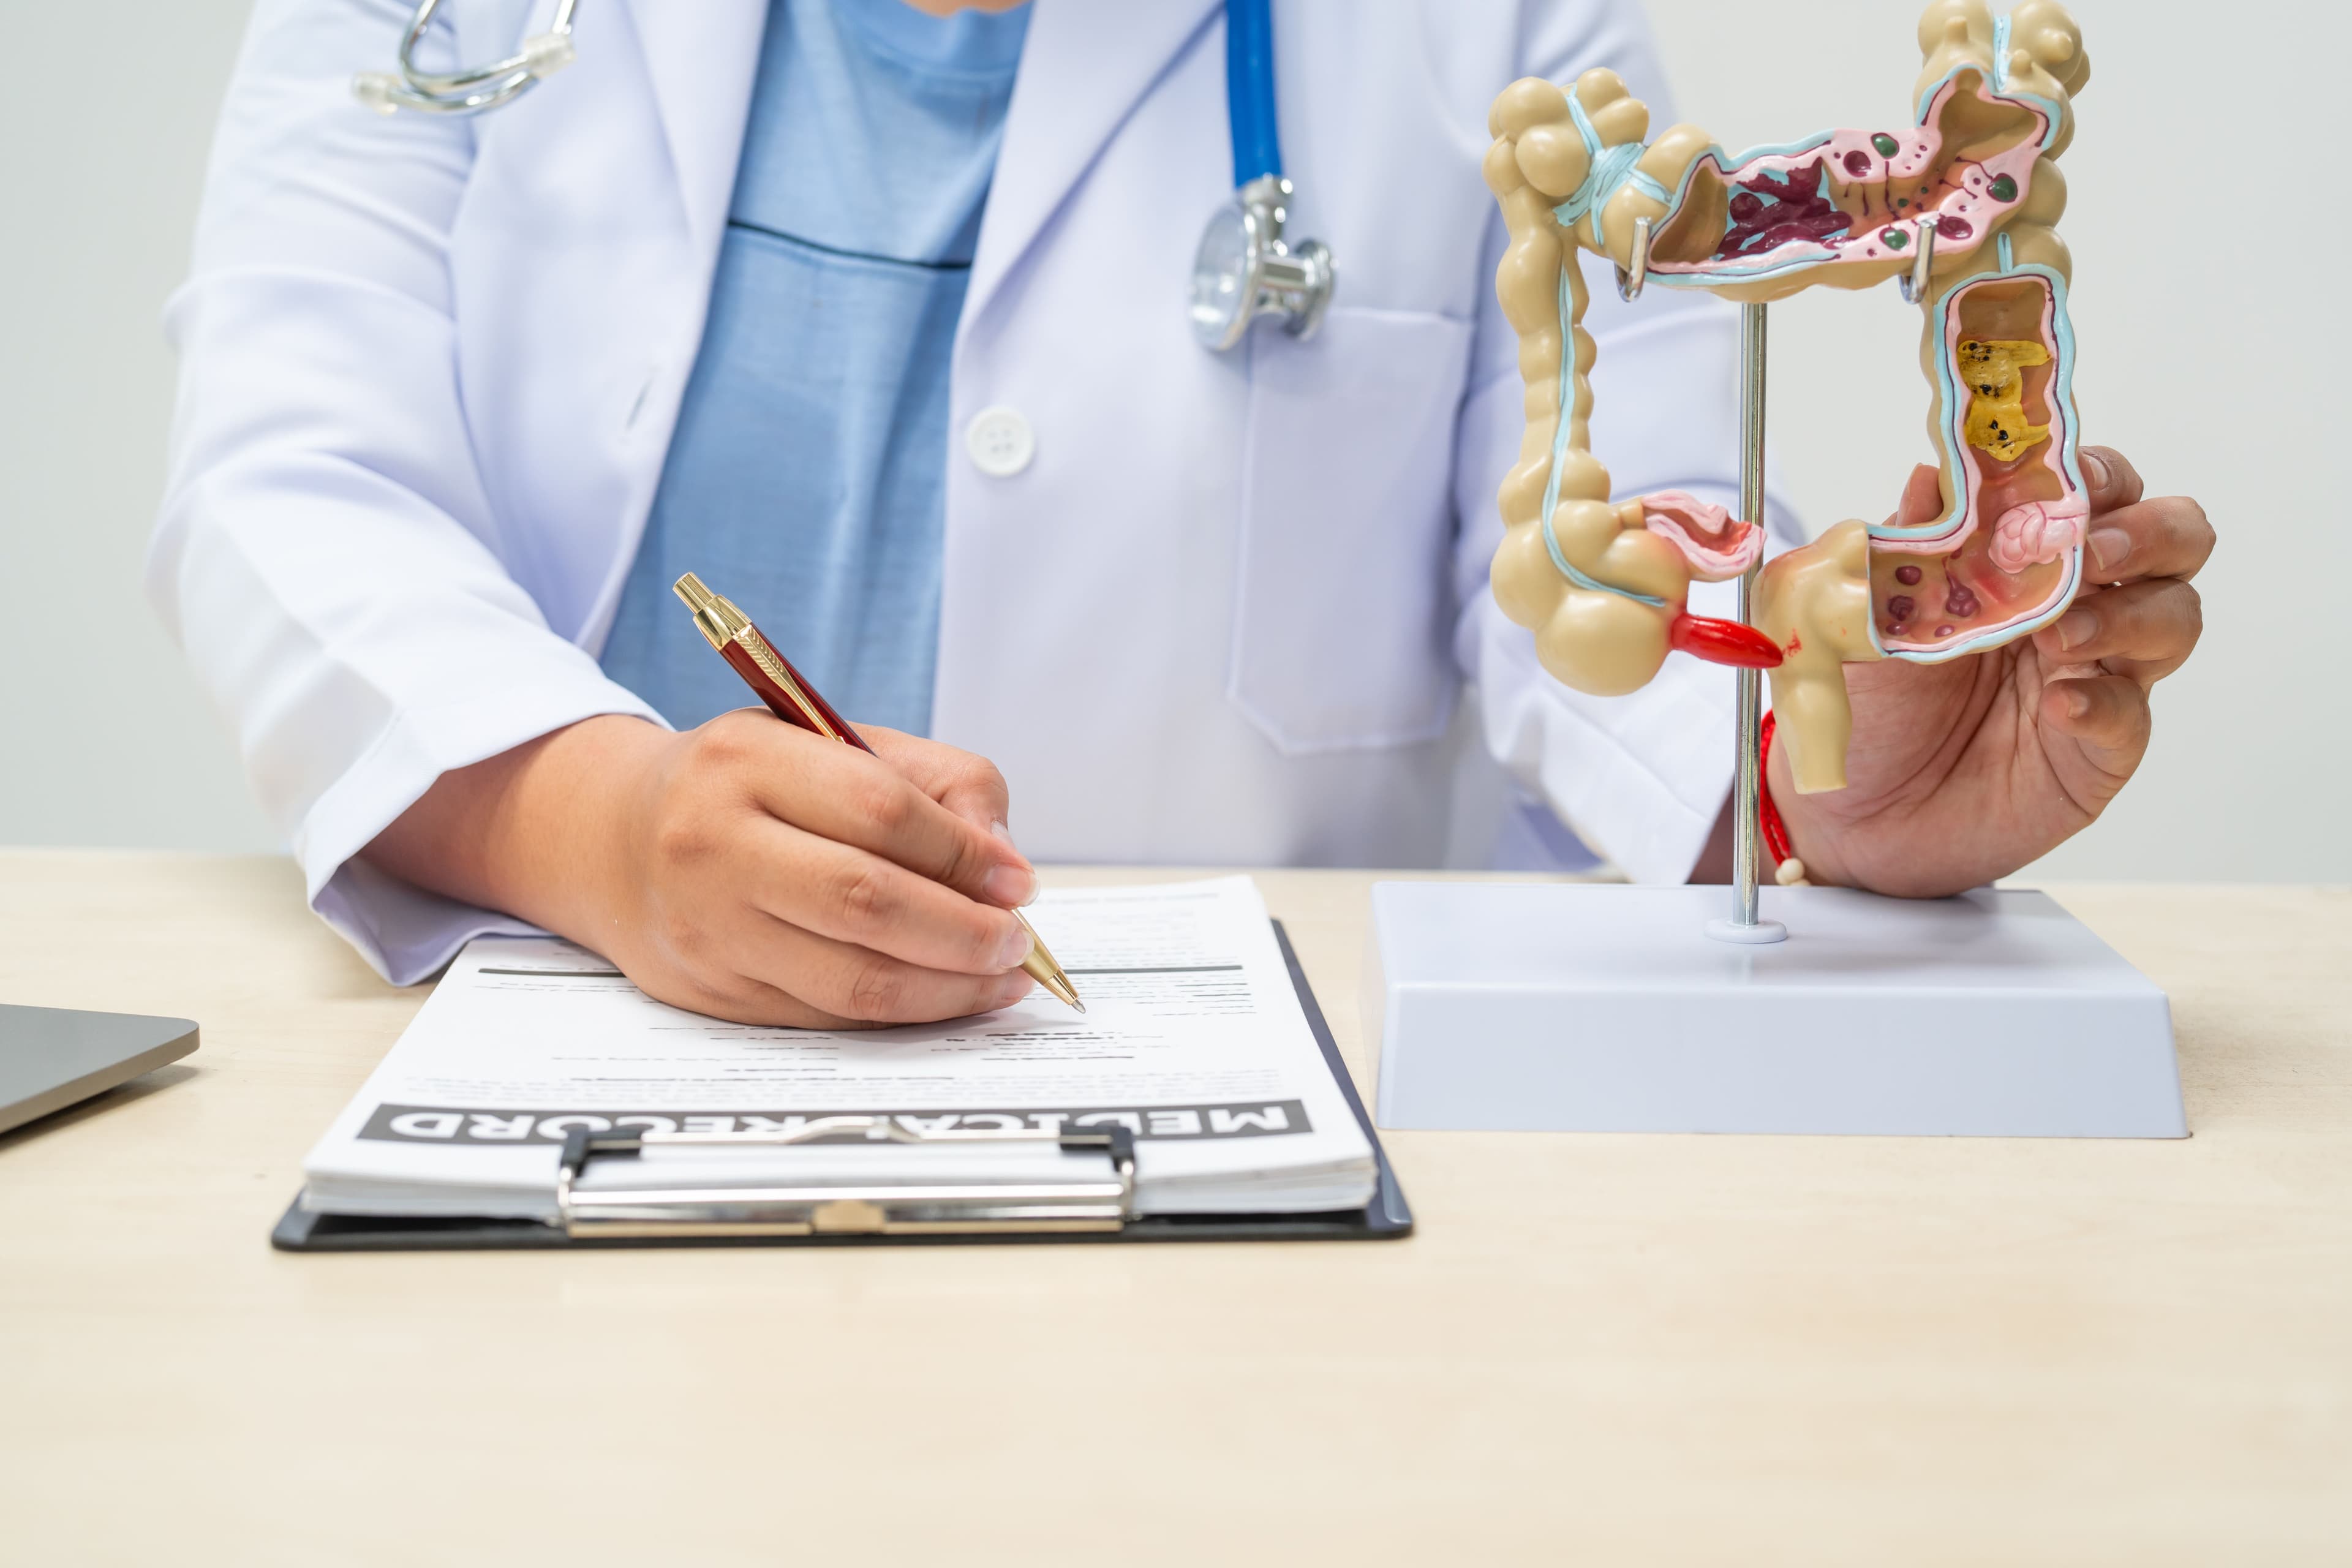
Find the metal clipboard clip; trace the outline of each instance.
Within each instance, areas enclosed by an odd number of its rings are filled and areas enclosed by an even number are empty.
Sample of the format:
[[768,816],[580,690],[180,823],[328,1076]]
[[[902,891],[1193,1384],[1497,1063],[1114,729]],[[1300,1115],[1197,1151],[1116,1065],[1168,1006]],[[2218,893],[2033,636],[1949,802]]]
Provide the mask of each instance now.
[[[913,1131],[885,1116],[847,1115],[819,1118],[791,1132],[763,1133],[570,1130],[563,1143],[556,1185],[558,1222],[571,1239],[938,1235],[1119,1231],[1132,1215],[1135,1177],[1134,1133],[1125,1127],[1074,1131],[981,1129]],[[1056,1144],[1064,1152],[1100,1152],[1107,1164],[1101,1178],[1057,1183],[977,1183],[766,1184],[742,1186],[579,1187],[578,1179],[592,1159],[601,1156],[634,1157],[648,1146],[781,1146],[859,1134],[877,1142],[928,1144],[1030,1142]]]

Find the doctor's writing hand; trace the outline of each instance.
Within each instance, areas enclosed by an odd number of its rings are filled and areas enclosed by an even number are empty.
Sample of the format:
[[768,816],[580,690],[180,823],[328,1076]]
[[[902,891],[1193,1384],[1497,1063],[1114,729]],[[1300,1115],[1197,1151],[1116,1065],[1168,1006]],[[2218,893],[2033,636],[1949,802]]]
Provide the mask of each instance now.
[[621,715],[591,719],[443,778],[368,848],[367,859],[411,882],[524,919],[602,952],[657,1000],[739,1022],[812,1027],[928,1022],[1006,1006],[1032,987],[1020,964],[1031,941],[1010,910],[1034,895],[1035,874],[1003,834],[1007,795],[1002,776],[982,758],[888,730],[863,729],[880,759],[746,709],[679,734]]
[[[2080,453],[2090,498],[2084,586],[2067,614],[2030,638],[1937,666],[1889,659],[1843,667],[1854,714],[1846,789],[1807,796],[1795,793],[1784,749],[1774,748],[1769,784],[1808,879],[1909,896],[1947,895],[2012,872],[2093,822],[2137,769],[2151,737],[2150,688],[2186,662],[2202,628],[2200,597],[2190,582],[2216,542],[2203,509],[2188,498],[2143,499],[2141,477],[2117,452],[2095,447]],[[1924,523],[1940,510],[1935,468],[1920,467],[1907,485],[1895,521]]]

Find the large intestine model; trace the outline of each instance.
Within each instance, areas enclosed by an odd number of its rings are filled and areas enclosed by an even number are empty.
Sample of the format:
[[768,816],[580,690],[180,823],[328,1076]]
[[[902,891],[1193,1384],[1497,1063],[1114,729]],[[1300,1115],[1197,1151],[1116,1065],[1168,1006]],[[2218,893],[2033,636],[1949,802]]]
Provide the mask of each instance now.
[[[2087,509],[2070,385],[2075,351],[2065,306],[2071,259],[2054,227],[2067,193],[2053,162],[2072,138],[2071,101],[2090,74],[2074,19],[2051,0],[2028,0],[1997,21],[1981,0],[1935,0],[1922,19],[1916,123],[1896,130],[1839,131],[1731,158],[1697,128],[1678,124],[1644,146],[1649,113],[1611,70],[1586,71],[1569,91],[1538,78],[1515,82],[1494,101],[1485,174],[1503,210],[1511,241],[1496,275],[1499,301],[1520,339],[1528,420],[1522,452],[1498,496],[1507,533],[1491,566],[1494,594],[1509,617],[1534,630],[1541,663],[1562,682],[1593,694],[1624,694],[1649,681],[1672,648],[1770,672],[1774,712],[1799,792],[1842,789],[1851,722],[1842,664],[1884,658],[1939,662],[2023,637],[2061,614],[2076,591]],[[1687,584],[1740,575],[1762,552],[1761,527],[1675,491],[1612,502],[1610,475],[1587,447],[1594,343],[1580,324],[1588,300],[1577,248],[1592,250],[1650,284],[1702,289],[1745,304],[1776,300],[1813,284],[1860,289],[1899,276],[1926,315],[1920,359],[1932,392],[1928,427],[1941,460],[1942,512],[1924,524],[1843,522],[1763,568],[1752,627],[1688,615]]]

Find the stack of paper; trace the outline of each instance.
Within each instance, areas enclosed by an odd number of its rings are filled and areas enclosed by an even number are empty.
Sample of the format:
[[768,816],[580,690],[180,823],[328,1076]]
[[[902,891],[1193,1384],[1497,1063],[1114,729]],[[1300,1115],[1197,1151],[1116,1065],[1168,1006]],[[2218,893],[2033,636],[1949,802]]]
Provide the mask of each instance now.
[[[572,1128],[738,1132],[789,1131],[826,1114],[887,1115],[909,1129],[1129,1127],[1136,1133],[1139,1215],[1310,1213],[1363,1208],[1376,1182],[1372,1152],[1312,1034],[1253,883],[1241,879],[1048,893],[1029,913],[1087,1002],[1082,1016],[1039,993],[1012,1009],[939,1025],[839,1034],[728,1024],[653,1002],[595,954],[551,939],[482,938],[467,947],[408,1029],[308,1160],[302,1205],[313,1213],[553,1219],[557,1152]],[[648,1148],[626,1177],[632,1185],[899,1177],[1055,1179],[1073,1159],[1052,1145],[824,1144],[780,1147]]]

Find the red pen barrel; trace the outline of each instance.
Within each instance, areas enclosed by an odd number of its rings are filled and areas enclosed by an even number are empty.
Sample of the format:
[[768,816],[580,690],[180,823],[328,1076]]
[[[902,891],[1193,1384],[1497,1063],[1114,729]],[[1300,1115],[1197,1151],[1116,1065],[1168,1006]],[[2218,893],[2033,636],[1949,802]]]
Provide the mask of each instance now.
[[855,728],[844,720],[754,626],[726,643],[719,651],[771,710],[786,721],[814,733],[838,739],[870,753],[874,751]]
[[[693,615],[698,630],[778,718],[810,732],[857,747],[871,755],[875,751],[731,602],[711,592],[696,574],[688,572],[677,580],[674,591]],[[1068,977],[1024,917],[1016,910],[1010,911],[1027,931],[1031,947],[1020,966],[1059,999],[1082,1013],[1086,1010]]]

